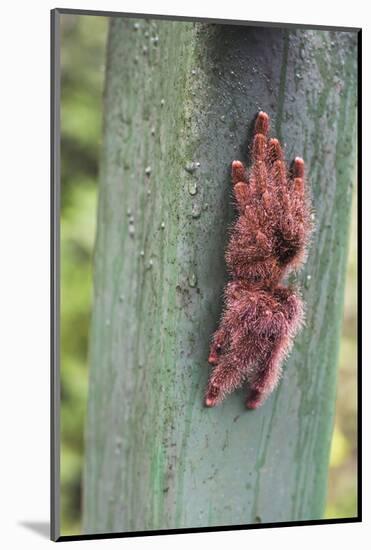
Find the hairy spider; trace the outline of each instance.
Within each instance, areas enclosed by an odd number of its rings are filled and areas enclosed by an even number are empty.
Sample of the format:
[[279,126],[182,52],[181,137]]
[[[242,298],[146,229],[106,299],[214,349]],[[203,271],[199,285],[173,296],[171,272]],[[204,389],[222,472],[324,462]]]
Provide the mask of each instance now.
[[246,404],[247,408],[252,409],[259,407],[276,386],[280,377],[282,362],[292,346],[293,339],[303,322],[303,305],[299,295],[293,288],[282,286],[281,281],[291,270],[299,268],[304,261],[311,228],[310,213],[310,201],[304,185],[304,161],[297,156],[293,163],[292,170],[288,173],[280,144],[277,139],[268,139],[269,117],[262,111],[257,114],[252,147],[252,166],[248,172],[240,161],[232,161],[232,182],[238,217],[232,228],[225,258],[230,278],[224,292],[224,309],[218,330],[214,333],[208,362],[214,366],[206,391],[205,404],[210,407],[217,405],[230,393],[247,381],[250,389]]

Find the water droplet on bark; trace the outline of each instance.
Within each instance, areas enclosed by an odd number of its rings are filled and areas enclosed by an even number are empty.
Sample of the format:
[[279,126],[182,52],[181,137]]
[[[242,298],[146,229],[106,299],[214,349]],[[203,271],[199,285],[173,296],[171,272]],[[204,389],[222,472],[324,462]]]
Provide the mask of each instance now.
[[196,287],[197,283],[197,277],[195,273],[191,273],[188,279],[189,286],[193,288]]
[[199,218],[201,214],[201,206],[198,204],[194,204],[192,207],[192,217],[195,219]]
[[189,182],[188,187],[189,194],[193,196],[197,194],[197,183],[195,182]]
[[188,173],[193,174],[197,169],[200,165],[200,163],[192,162],[190,162],[186,164],[185,169]]

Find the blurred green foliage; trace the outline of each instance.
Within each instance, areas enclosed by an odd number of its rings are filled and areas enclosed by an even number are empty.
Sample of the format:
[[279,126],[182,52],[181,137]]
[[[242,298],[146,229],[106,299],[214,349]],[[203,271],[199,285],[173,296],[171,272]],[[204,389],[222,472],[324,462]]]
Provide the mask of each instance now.
[[[77,534],[81,532],[81,502],[84,429],[87,395],[88,367],[88,342],[92,292],[92,262],[95,231],[97,196],[97,185],[102,119],[102,102],[105,52],[108,18],[103,17],[63,15],[61,27],[61,66],[62,70],[61,111],[62,200],[61,205],[61,516],[61,534]],[[347,278],[345,315],[340,354],[340,366],[335,427],[331,455],[328,501],[326,517],[350,517],[356,515],[356,319],[357,304],[356,297],[356,201],[354,201],[349,262]]]
[[357,461],[357,194],[355,189],[353,201],[349,248],[349,255],[347,271],[344,314],[343,331],[341,340],[335,422],[330,459],[330,467],[327,505],[325,513],[325,518],[353,517],[357,515],[357,488],[356,483]]
[[61,155],[62,159],[61,180],[61,515],[61,529],[63,534],[75,534],[81,531],[81,487],[83,452],[83,437],[87,397],[88,363],[88,339],[92,292],[92,260],[95,232],[95,218],[97,198],[97,185],[101,128],[105,46],[108,22],[106,17],[62,15],[61,20]]

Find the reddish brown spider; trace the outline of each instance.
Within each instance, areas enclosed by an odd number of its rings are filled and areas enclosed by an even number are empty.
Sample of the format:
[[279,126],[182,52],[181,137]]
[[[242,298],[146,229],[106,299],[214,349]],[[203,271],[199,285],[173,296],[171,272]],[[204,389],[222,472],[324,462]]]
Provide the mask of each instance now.
[[269,127],[269,116],[264,112],[260,112],[256,119],[252,150],[252,165],[249,173],[240,161],[232,162],[232,179],[234,195],[239,216],[232,229],[226,252],[226,261],[230,279],[224,291],[224,310],[219,327],[213,336],[209,359],[209,363],[214,365],[206,391],[205,404],[210,407],[217,405],[230,393],[247,381],[250,388],[246,406],[251,409],[258,408],[277,385],[281,372],[281,363],[290,350],[293,339],[302,324],[303,316],[302,300],[294,290],[279,283],[292,269],[298,269],[304,261],[311,228],[310,215],[310,202],[304,184],[304,161],[296,156],[291,171],[288,175],[281,146],[277,139],[267,139]]

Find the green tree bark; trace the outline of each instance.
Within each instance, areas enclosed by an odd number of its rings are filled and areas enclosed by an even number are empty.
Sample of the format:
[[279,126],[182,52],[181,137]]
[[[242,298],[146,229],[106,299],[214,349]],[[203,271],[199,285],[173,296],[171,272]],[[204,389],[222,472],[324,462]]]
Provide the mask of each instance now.
[[[332,430],[350,208],[354,170],[356,94],[356,33],[264,28],[119,18],[111,22],[108,46],[98,224],[95,260],[95,287],[91,339],[91,361],[84,486],[84,533],[89,533],[246,524],[322,518],[325,499],[329,450]],[[307,163],[316,215],[316,229],[305,268],[297,277],[307,305],[306,326],[295,343],[279,387],[262,408],[252,413],[244,409],[244,390],[238,391],[216,409],[203,408],[203,395],[208,375],[207,359],[210,339],[221,314],[221,295],[227,277],[223,255],[233,214],[230,189],[230,162],[236,158],[246,160],[252,121],[258,109],[265,109],[273,118],[272,133],[285,142],[288,160],[300,154]]]

